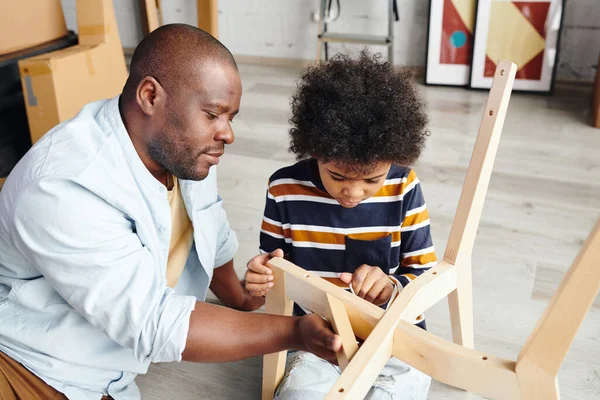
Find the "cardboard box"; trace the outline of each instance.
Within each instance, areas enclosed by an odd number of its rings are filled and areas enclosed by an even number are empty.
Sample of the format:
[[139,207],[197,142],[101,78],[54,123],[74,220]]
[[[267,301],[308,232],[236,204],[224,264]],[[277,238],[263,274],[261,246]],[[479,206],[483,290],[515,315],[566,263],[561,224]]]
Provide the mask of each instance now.
[[0,55],[9,53],[38,45],[67,35],[67,30],[60,0],[21,0],[17,1],[7,0],[2,0],[0,3]]
[[116,96],[120,93],[127,78],[127,71],[111,0],[77,0],[77,13],[79,40],[79,45],[21,60],[19,66],[31,137],[33,144],[49,130],[61,122],[73,117],[86,103]]

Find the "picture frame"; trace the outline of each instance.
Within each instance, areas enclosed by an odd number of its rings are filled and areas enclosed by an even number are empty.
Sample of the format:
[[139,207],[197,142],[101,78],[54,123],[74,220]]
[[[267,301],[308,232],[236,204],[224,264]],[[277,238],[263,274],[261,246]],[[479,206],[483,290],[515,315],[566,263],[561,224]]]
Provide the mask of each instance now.
[[470,75],[472,51],[474,40],[474,31],[476,7],[477,0],[429,0],[429,12],[428,35],[426,57],[425,84],[430,85],[468,86],[470,82]]
[[490,89],[497,60],[510,60],[518,66],[514,87],[515,91],[546,93],[552,93],[558,62],[558,52],[564,14],[564,0],[526,0],[522,1],[506,0],[479,0],[477,4],[474,41],[469,86],[475,89]]

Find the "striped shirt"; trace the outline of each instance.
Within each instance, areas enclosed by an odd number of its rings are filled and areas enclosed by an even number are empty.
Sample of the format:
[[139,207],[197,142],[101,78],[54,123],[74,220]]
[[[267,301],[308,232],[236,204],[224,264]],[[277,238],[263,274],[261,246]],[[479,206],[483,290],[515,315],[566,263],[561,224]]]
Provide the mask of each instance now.
[[339,274],[343,272],[353,272],[363,264],[380,267],[403,287],[437,262],[430,232],[429,216],[419,181],[414,171],[409,168],[392,165],[384,184],[376,194],[353,208],[344,208],[327,193],[320,179],[316,160],[304,160],[276,172],[270,178],[260,236],[260,252],[270,252],[278,248],[282,249],[290,261],[305,269],[339,284]]

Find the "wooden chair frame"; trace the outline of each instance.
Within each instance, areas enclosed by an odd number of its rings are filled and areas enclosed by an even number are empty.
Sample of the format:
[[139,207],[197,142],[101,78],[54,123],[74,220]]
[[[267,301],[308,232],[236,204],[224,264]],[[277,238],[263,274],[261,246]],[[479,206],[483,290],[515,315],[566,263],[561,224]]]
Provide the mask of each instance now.
[[[386,311],[281,258],[269,260],[269,266],[273,269],[275,285],[266,297],[266,313],[291,315],[294,301],[326,318],[342,339],[343,349],[336,355],[343,374],[329,392],[327,399],[363,399],[389,358],[393,356],[441,382],[491,398],[504,399],[559,399],[557,372],[577,331],[600,286],[600,220],[596,225],[515,362],[473,350],[471,267],[471,254],[515,74],[516,65],[501,60],[497,68],[443,260],[405,287]],[[447,295],[449,299],[454,344],[408,323]],[[287,351],[265,355],[263,377],[263,400],[271,399],[284,374]],[[356,345],[356,336],[364,341],[360,348]]]
[[163,16],[161,4],[161,0],[138,0],[140,8],[141,15],[142,29],[144,36],[145,36],[159,27],[163,25]]

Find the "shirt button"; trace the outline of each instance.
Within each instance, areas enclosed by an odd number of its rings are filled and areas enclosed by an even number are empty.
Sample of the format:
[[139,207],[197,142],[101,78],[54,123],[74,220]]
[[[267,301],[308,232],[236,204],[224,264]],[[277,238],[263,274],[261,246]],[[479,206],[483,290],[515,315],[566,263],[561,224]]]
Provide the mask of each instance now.
[[159,231],[160,233],[164,233],[165,231],[165,227],[161,225],[159,227]]
[[166,192],[166,188],[163,186],[161,186],[159,190],[161,192],[159,193],[164,193]]

